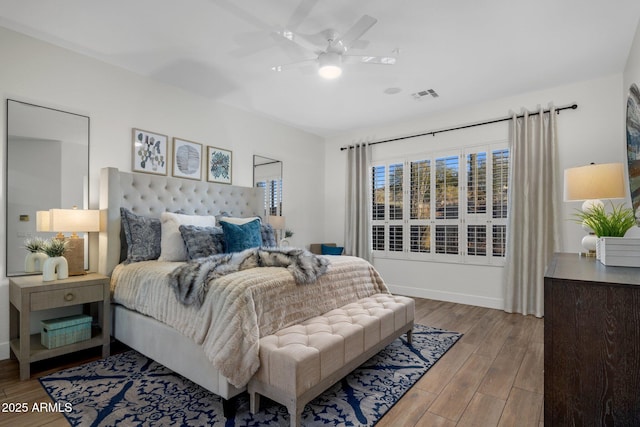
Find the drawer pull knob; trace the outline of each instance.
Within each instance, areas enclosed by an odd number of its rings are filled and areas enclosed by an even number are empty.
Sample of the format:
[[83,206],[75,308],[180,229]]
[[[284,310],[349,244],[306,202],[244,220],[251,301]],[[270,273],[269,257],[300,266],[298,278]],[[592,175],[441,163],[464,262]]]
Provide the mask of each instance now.
[[73,293],[67,293],[64,297],[65,301],[69,302],[74,300],[75,297]]

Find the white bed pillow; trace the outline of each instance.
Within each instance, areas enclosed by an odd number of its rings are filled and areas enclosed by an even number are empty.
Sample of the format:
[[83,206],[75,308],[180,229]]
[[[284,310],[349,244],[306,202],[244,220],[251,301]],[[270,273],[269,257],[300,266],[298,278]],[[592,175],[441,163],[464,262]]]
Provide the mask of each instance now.
[[242,225],[248,223],[257,219],[261,222],[261,218],[256,216],[254,217],[248,217],[246,218],[236,217],[225,216],[223,217],[218,218],[219,222],[223,221],[229,223],[237,225]]
[[212,227],[216,225],[216,220],[215,216],[186,215],[165,212],[160,215],[161,229],[161,252],[158,261],[183,261],[187,260],[187,252],[185,244],[179,229],[180,225],[208,226]]

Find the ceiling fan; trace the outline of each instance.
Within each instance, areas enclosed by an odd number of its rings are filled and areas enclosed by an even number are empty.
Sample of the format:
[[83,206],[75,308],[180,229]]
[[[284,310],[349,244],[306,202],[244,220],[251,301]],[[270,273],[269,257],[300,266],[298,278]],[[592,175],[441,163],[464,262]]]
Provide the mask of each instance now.
[[[339,77],[342,72],[342,64],[349,63],[360,63],[390,65],[396,64],[396,57],[392,56],[353,55],[348,53],[351,49],[365,47],[369,43],[360,39],[371,27],[377,23],[376,19],[368,15],[364,15],[345,33],[341,36],[334,30],[328,29],[313,37],[299,34],[289,30],[278,31],[278,35],[296,44],[305,50],[313,53],[314,57],[288,64],[274,66],[271,70],[282,71],[312,62],[317,62],[319,75],[330,80]],[[319,43],[315,40],[323,41],[324,43]]]

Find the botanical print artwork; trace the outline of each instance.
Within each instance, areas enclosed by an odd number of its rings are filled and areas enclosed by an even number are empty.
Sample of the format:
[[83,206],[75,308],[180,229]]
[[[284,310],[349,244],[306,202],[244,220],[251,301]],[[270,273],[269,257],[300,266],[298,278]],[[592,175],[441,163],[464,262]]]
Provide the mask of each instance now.
[[167,137],[168,136],[133,128],[133,163],[132,170],[136,172],[143,172],[161,175],[167,175]]
[[202,144],[177,138],[174,138],[173,172],[173,176],[198,180],[201,180],[202,176]]
[[627,140],[627,153],[630,191],[632,206],[633,207],[638,225],[640,225],[640,129],[640,91],[636,84],[632,84],[630,88],[627,104],[626,132]]
[[215,182],[231,184],[232,180],[232,172],[231,168],[232,164],[232,152],[227,150],[221,149],[214,147],[208,147],[208,153],[207,157],[208,161],[208,165],[207,180],[211,182]]

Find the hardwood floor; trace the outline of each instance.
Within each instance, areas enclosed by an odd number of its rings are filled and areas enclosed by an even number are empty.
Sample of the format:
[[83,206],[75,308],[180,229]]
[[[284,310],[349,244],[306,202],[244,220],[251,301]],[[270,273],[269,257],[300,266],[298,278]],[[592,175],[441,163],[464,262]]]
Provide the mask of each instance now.
[[419,427],[444,426],[543,426],[543,348],[544,336],[542,319],[472,306],[416,298],[416,322],[465,334],[378,423],[378,427],[413,426]]
[[[386,415],[376,426],[382,427],[488,426],[543,426],[543,319],[473,306],[416,298],[416,322],[465,334]],[[51,402],[36,378],[57,370],[99,358],[99,352],[86,352],[48,362],[32,364],[32,378],[27,381],[20,381],[18,365],[14,360],[0,361],[0,403],[27,403],[30,409],[34,403]],[[34,413],[30,411],[26,414],[0,413],[0,426],[68,426],[63,414],[55,413]]]

